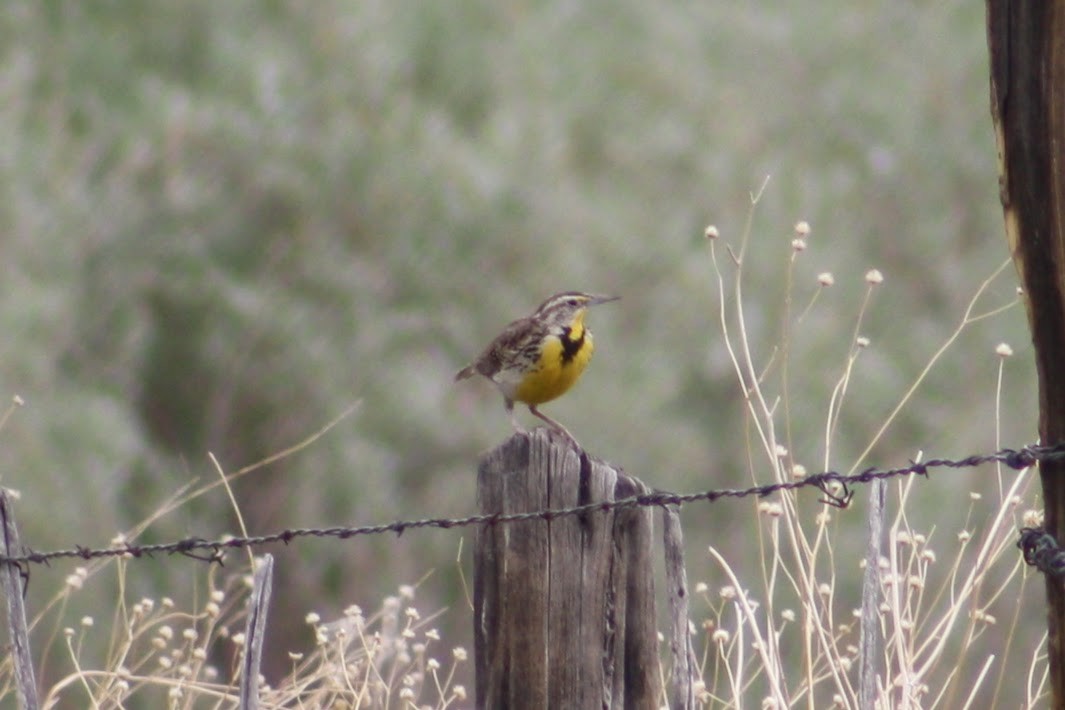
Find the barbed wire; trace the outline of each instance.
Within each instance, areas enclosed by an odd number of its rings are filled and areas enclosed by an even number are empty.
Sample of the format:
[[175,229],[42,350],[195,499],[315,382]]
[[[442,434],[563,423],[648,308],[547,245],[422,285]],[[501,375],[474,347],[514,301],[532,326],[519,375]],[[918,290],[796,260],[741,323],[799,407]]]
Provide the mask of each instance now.
[[[728,498],[765,497],[780,492],[812,487],[821,491],[824,503],[841,508],[847,507],[853,495],[851,485],[914,475],[927,476],[931,470],[941,468],[971,468],[990,463],[1001,463],[1015,470],[1022,470],[1040,461],[1065,459],[1065,444],[1053,447],[1027,446],[1021,449],[1003,449],[991,454],[969,456],[961,459],[936,458],[890,469],[868,468],[853,475],[827,471],[791,480],[737,489],[711,489],[693,493],[681,494],[661,490],[611,501],[602,501],[564,508],[515,513],[481,514],[455,518],[433,518],[397,521],[379,525],[288,529],[270,534],[244,537],[232,536],[214,540],[192,537],[167,543],[149,544],[126,543],[106,548],[89,548],[84,546],[41,552],[27,548],[25,553],[15,556],[0,555],[0,564],[17,565],[27,574],[26,564],[47,564],[54,560],[75,558],[87,561],[111,557],[143,558],[161,554],[179,554],[203,561],[222,563],[225,551],[289,542],[306,537],[348,539],[353,537],[391,533],[402,535],[405,531],[426,528],[449,529],[476,526],[489,526],[534,520],[549,521],[561,518],[640,507],[680,506],[699,501],[713,502]],[[1065,554],[1028,528],[1030,532],[1029,546],[1022,546],[1028,564],[1044,564],[1056,574],[1065,574]]]
[[1060,581],[1065,580],[1065,553],[1058,544],[1057,540],[1042,528],[1035,528],[1027,527],[1021,529],[1017,545],[1022,551],[1025,562],[1029,565],[1035,567],[1045,575]]

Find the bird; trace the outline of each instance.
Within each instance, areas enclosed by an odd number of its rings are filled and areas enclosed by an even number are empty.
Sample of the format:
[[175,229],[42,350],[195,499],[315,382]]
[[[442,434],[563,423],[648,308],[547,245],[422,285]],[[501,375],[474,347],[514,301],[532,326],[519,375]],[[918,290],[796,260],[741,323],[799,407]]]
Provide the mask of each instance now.
[[456,382],[479,374],[492,381],[503,395],[506,409],[514,430],[520,433],[525,431],[518,422],[514,410],[514,402],[526,404],[531,413],[573,442],[577,442],[565,427],[539,410],[538,405],[554,400],[569,390],[582,375],[594,351],[593,335],[584,320],[589,307],[617,300],[621,297],[590,294],[577,291],[567,291],[550,296],[530,315],[511,322],[483,351],[474,361],[455,374]]

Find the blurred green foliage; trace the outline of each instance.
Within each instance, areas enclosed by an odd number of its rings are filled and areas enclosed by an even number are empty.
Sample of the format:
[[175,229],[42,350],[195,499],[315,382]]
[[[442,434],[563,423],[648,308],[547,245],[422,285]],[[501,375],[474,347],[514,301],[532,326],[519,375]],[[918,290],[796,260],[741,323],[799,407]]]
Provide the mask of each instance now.
[[[861,329],[873,342],[859,362],[835,441],[833,465],[846,469],[960,317],[974,289],[1006,256],[997,197],[982,5],[964,2],[812,3],[401,2],[325,0],[313,3],[7,0],[0,11],[0,246],[2,250],[0,386],[28,401],[4,429],[5,484],[22,490],[23,538],[35,548],[102,543],[155,510],[166,495],[192,478],[211,479],[210,450],[230,471],[284,449],[310,434],[356,400],[361,408],[310,448],[241,480],[236,491],[251,531],[472,513],[477,454],[509,433],[499,396],[485,382],[453,386],[450,377],[504,325],[555,291],[574,288],[620,294],[623,301],[593,313],[598,357],[578,389],[549,408],[589,449],[656,487],[684,490],[745,483],[761,474],[748,468],[742,401],[716,325],[718,299],[702,230],[711,221],[737,244],[753,189],[772,176],[755,216],[744,270],[749,339],[763,362],[780,341],[785,269],[795,220],[809,220],[814,230],[795,270],[795,311],[816,291],[816,274],[831,270],[837,278],[792,337],[789,369],[793,451],[812,471],[821,465],[828,398],[845,362],[868,267],[886,274]],[[1022,308],[966,331],[866,464],[894,465],[917,454],[957,455],[994,449],[995,343],[1009,340],[1021,356],[1009,362],[1003,442],[1015,446],[1033,439],[1034,403]],[[437,570],[423,604],[451,605],[450,633],[468,634],[456,562],[459,534],[424,531],[416,536],[285,549],[279,563],[278,649],[310,644],[302,612],[336,613]],[[148,534],[159,539],[237,531],[222,493],[160,520]],[[720,505],[685,516],[693,552],[734,536],[741,546],[749,507]],[[193,589],[193,562],[139,566],[130,593],[172,594]],[[992,306],[1014,299],[1011,273],[991,288]],[[707,577],[706,559],[694,552],[689,576]],[[40,593],[65,572],[41,572]]]

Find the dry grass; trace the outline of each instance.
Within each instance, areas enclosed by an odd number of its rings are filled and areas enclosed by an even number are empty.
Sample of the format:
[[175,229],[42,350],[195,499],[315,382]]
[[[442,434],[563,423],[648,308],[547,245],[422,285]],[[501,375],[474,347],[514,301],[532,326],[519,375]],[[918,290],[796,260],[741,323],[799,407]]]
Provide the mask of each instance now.
[[[211,566],[205,576],[206,591],[202,605],[183,609],[170,598],[145,598],[128,605],[120,599],[112,613],[109,628],[88,616],[57,634],[60,651],[52,653],[54,664],[70,668],[42,696],[43,707],[125,708],[129,707],[210,708],[238,708],[239,659],[244,647],[244,625],[251,574],[223,572],[224,568]],[[432,624],[436,615],[423,617],[414,604],[417,587],[404,584],[370,615],[355,606],[349,607],[341,619],[324,623],[315,612],[307,614],[308,634],[317,640],[312,653],[291,653],[292,671],[277,687],[261,686],[262,708],[442,708],[466,706],[467,690],[455,682],[456,671],[467,661],[467,652],[462,647],[448,648]],[[79,568],[69,579],[59,607],[65,607],[91,574],[87,568]],[[86,649],[100,647],[96,634],[107,634],[107,654],[95,663]],[[128,562],[111,563],[124,579]],[[0,697],[13,698],[13,689],[7,685]],[[10,681],[10,661],[4,665],[5,683]]]
[[[1037,523],[1041,513],[1033,509],[1033,471],[997,472],[993,486],[980,485],[986,471],[962,470],[947,483],[912,477],[886,484],[885,540],[875,560],[874,595],[866,600],[875,623],[865,631],[877,640],[871,666],[876,708],[1040,707],[1046,700],[1045,642],[1022,609],[1028,588],[1042,585],[1025,567],[1015,545],[1018,527]],[[753,565],[746,550],[709,548],[716,583],[699,582],[694,590],[704,603],[692,611],[702,622],[697,632],[701,677],[699,700],[704,707],[860,707],[861,583],[866,563],[864,521],[871,509],[862,490],[847,510],[812,501],[808,492],[792,492],[758,504],[749,519],[761,556]],[[743,397],[748,423],[751,479],[784,481],[807,472],[791,453],[791,421],[801,408],[789,400],[789,351],[792,335],[835,277],[822,273],[808,304],[796,319],[791,316],[795,267],[806,249],[811,229],[804,223],[797,224],[788,265],[784,325],[779,344],[764,362],[751,345],[743,305],[743,267],[751,226],[749,222],[738,246],[725,246],[716,228],[706,230],[720,297],[719,323]],[[857,459],[841,467],[834,451],[860,357],[872,346],[862,333],[863,318],[885,280],[878,270],[865,273],[866,291],[856,310],[851,340],[823,416],[824,446],[821,468],[856,472],[906,406],[919,406],[919,389],[937,361],[951,350],[967,327],[1016,304],[978,310],[989,284],[1003,272],[1001,267],[979,286],[958,325],[907,389]],[[998,382],[987,385],[998,419],[1003,362],[1012,352],[1001,345]],[[945,498],[936,505],[927,505],[928,495]],[[723,247],[729,259],[719,259]]]

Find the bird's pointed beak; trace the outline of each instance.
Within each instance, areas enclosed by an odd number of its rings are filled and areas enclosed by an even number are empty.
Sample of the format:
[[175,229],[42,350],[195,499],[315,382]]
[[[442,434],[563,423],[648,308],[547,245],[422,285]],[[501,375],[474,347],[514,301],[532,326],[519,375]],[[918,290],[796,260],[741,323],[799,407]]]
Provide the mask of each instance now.
[[588,307],[605,303],[615,301],[620,299],[620,296],[596,295],[591,297],[587,304]]

